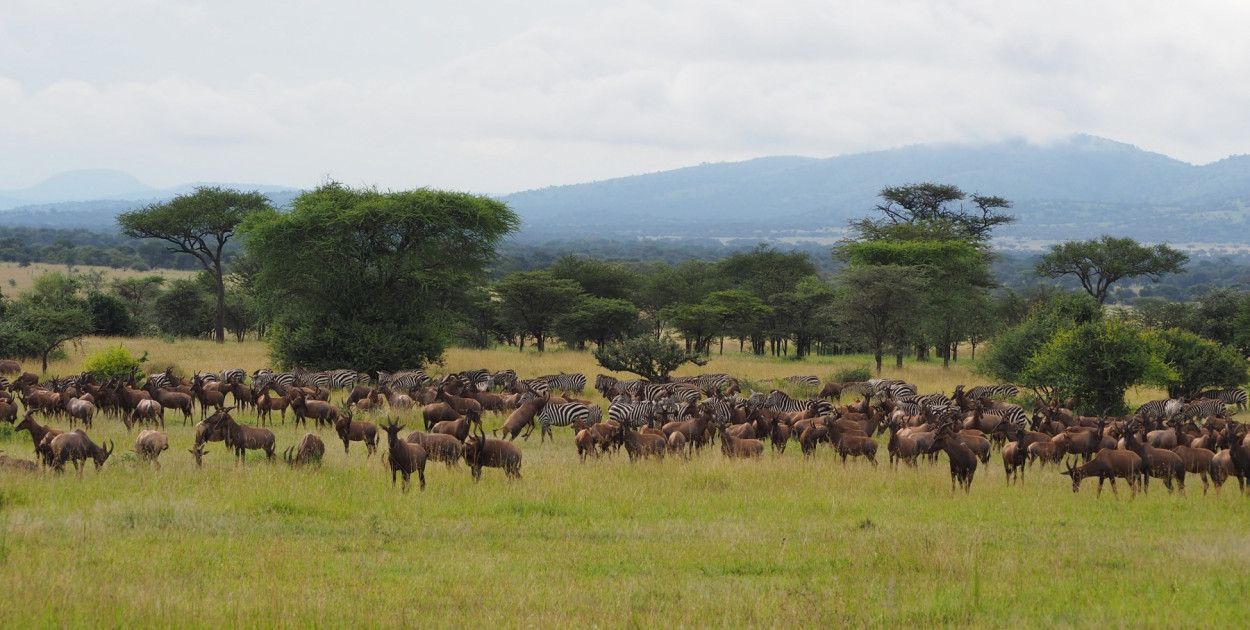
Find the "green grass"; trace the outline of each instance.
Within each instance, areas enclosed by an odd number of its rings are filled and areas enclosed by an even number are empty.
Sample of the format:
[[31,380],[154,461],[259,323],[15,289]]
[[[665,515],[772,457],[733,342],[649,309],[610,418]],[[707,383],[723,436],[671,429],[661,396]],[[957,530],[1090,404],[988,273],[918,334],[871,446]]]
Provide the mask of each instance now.
[[[843,467],[826,449],[806,462],[796,448],[753,462],[727,461],[715,450],[692,460],[631,463],[623,456],[579,464],[568,429],[556,429],[556,443],[522,442],[524,480],[511,483],[489,468],[476,486],[465,469],[430,465],[426,492],[393,490],[381,457],[368,458],[358,442],[347,456],[331,430],[321,432],[329,450],[321,470],[295,470],[252,457],[239,467],[218,443],[210,446],[204,470],[196,470],[188,453],[192,431],[172,419],[166,429],[172,441],[159,472],[135,463],[132,437],[116,421],[98,421],[93,437],[116,440],[117,450],[102,472],[24,475],[0,471],[0,616],[11,626],[426,626],[565,627],[1058,626],[1239,627],[1250,615],[1243,601],[1250,585],[1250,510],[1235,489],[1204,497],[1195,478],[1187,496],[1169,495],[1156,483],[1150,496],[1097,498],[1089,480],[1077,495],[1055,470],[1029,470],[1024,486],[1006,487],[998,455],[979,470],[970,495],[952,494],[945,460],[911,470],[882,466],[856,462]],[[551,353],[546,357],[523,355],[527,375],[572,369],[596,372],[579,353]],[[812,365],[734,358],[754,374],[824,373]],[[513,353],[473,354],[450,353],[446,368],[506,366]],[[8,454],[30,457],[26,432],[0,439]],[[211,346],[197,347],[181,365],[218,365]],[[304,433],[289,425],[275,427],[280,452]],[[503,421],[488,413],[488,428]]]

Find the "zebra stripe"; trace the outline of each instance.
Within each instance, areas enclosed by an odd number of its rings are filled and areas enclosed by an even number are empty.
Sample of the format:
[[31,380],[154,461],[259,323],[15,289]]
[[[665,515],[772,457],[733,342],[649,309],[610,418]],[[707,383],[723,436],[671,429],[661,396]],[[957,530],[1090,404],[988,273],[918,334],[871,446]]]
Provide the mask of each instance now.
[[811,388],[819,388],[821,385],[820,379],[814,375],[795,375],[784,378],[784,380],[788,382]]
[[562,427],[569,426],[579,419],[588,424],[591,412],[587,405],[580,403],[568,403],[558,405],[548,404],[544,406],[538,417],[542,429],[540,440],[547,436],[554,438],[550,426]]
[[1247,405],[1247,394],[1245,390],[1241,389],[1227,389],[1223,390],[1210,390],[1202,392],[1198,398],[1212,398],[1220,400],[1226,405],[1235,405],[1237,409],[1244,410]]
[[492,375],[489,384],[489,389],[499,388],[502,390],[509,390],[514,386],[518,379],[517,373],[513,370],[509,369],[505,369],[497,372]]
[[459,375],[468,382],[472,389],[479,391],[485,391],[490,388],[491,372],[486,369],[478,369],[460,372]]
[[585,375],[578,373],[567,374],[563,373],[555,375],[545,375],[538,378],[547,382],[552,390],[559,391],[570,391],[580,395],[582,394],[587,384],[587,380]]
[[633,402],[629,403],[613,403],[608,407],[608,420],[637,429],[649,424],[652,418],[656,415],[657,405],[651,402]]
[[1019,391],[1016,386],[1008,384],[998,384],[1000,385],[980,386],[976,386],[967,392],[967,396],[975,400],[983,395],[990,398],[1013,398],[1019,395]]
[[1182,399],[1162,399],[1149,401],[1138,408],[1137,413],[1145,419],[1152,419],[1165,420],[1170,419],[1181,413],[1184,409],[1185,405]]
[[695,382],[696,386],[702,390],[723,390],[728,388],[737,381],[727,373],[712,373],[710,374],[700,374]]
[[1203,398],[1191,402],[1184,405],[1183,409],[1180,413],[1181,417],[1192,419],[1226,414],[1227,410],[1223,401],[1216,398]]
[[813,401],[793,399],[784,392],[777,390],[772,390],[763,405],[764,408],[791,413],[799,411],[807,411],[812,408]]
[[408,392],[415,388],[427,386],[433,383],[433,379],[421,370],[403,370],[393,373],[378,371],[378,386],[387,385],[395,392]]
[[329,388],[330,380],[328,373],[311,371],[300,366],[293,367],[292,373],[295,377],[297,384],[305,386]]
[[594,385],[595,389],[600,392],[601,395],[606,397],[608,391],[614,387],[618,386],[619,382],[615,377],[603,374],[597,374]]
[[360,374],[354,370],[346,369],[338,369],[325,372],[329,380],[329,384],[326,389],[351,389],[355,387],[360,378]]
[[240,383],[244,382],[247,376],[245,370],[238,368],[228,368],[222,370],[219,375],[222,382],[228,382],[232,380],[235,380]]
[[288,373],[276,373],[266,369],[256,371],[252,376],[254,387],[262,388],[270,383],[274,383],[286,386],[293,386],[296,380],[294,374]]

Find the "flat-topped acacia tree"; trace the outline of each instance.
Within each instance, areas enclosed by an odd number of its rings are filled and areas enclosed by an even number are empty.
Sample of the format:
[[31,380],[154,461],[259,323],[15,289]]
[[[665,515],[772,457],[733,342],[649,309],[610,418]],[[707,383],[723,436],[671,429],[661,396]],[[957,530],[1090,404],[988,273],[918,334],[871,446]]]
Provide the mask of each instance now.
[[117,218],[121,231],[128,236],[136,238],[151,238],[166,241],[168,251],[188,254],[196,258],[212,276],[216,284],[217,296],[215,334],[217,343],[225,343],[225,291],[223,267],[223,255],[225,246],[248,215],[270,207],[268,199],[257,191],[245,192],[217,187],[198,187],[192,193],[178,196],[167,202],[151,204],[143,208],[121,214]]

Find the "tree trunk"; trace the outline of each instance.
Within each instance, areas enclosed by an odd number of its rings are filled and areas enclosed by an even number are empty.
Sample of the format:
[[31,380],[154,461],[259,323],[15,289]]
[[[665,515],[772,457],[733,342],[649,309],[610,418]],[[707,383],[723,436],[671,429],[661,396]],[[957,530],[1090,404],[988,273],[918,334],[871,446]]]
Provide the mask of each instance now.
[[896,368],[902,369],[903,365],[903,352],[896,352],[895,356],[896,364]]
[[879,349],[875,351],[876,372],[879,377],[882,371],[883,356],[883,352]]
[[214,271],[217,287],[217,307],[215,324],[216,326],[216,342],[220,344],[225,344],[225,294],[224,281],[220,261],[217,261]]

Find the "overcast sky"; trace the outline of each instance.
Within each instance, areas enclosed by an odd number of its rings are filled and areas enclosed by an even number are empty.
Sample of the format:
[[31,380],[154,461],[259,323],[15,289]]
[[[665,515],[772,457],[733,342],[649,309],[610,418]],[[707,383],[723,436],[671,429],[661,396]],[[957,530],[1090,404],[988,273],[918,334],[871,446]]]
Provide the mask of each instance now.
[[23,188],[63,170],[117,168],[159,187],[204,180],[309,187],[328,177],[353,185],[407,188],[423,186],[498,193],[770,155],[830,156],[933,142],[983,142],[1017,137],[1045,144],[1078,132],[1102,136],[1199,164],[1250,151],[1250,1],[1084,1],[699,0],[454,0],[3,0],[0,4],[0,189]]

